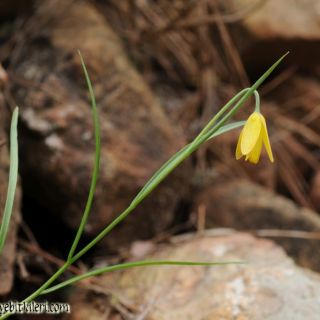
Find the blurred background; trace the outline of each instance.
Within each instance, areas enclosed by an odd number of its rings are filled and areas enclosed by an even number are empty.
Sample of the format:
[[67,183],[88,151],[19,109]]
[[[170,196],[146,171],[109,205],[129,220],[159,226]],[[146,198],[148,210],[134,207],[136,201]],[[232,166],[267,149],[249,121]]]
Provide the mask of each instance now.
[[[20,299],[37,287],[63,263],[78,226],[87,199],[94,159],[94,131],[87,88],[77,50],[81,50],[94,86],[100,116],[102,153],[100,174],[93,208],[81,246],[89,241],[126,207],[148,179],[167,159],[195,137],[216,112],[241,89],[249,86],[284,53],[291,52],[260,89],[262,111],[267,121],[275,161],[272,165],[264,152],[257,166],[235,160],[234,152],[240,130],[235,130],[205,144],[160,185],[158,189],[88,255],[65,275],[78,274],[90,267],[142,257],[171,242],[172,237],[190,234],[205,235],[208,228],[220,237],[240,231],[276,242],[274,253],[282,246],[284,254],[294,259],[294,265],[320,272],[319,250],[320,228],[320,172],[319,167],[320,125],[320,2],[316,0],[120,0],[46,0],[42,1],[2,0],[0,4],[0,131],[1,206],[4,206],[8,174],[8,131],[11,112],[17,104],[20,108],[19,131],[20,180],[13,221],[5,253],[0,260],[0,292],[3,302],[13,297]],[[112,302],[107,316],[99,314],[94,318],[91,310],[84,319],[132,319],[121,308],[127,307],[131,315],[139,312],[125,304],[123,299],[120,305]],[[253,99],[236,116],[236,120],[245,120],[255,107]],[[77,293],[66,291],[57,295],[56,299],[79,301]],[[151,319],[187,319],[184,314],[159,316],[152,313]],[[245,255],[259,244],[254,242],[241,251]],[[234,319],[216,315],[209,319]],[[240,237],[234,242],[248,242]],[[189,319],[205,319],[192,315]],[[247,319],[262,319],[252,315]],[[71,319],[83,319],[78,315]],[[224,260],[223,252],[218,258]]]

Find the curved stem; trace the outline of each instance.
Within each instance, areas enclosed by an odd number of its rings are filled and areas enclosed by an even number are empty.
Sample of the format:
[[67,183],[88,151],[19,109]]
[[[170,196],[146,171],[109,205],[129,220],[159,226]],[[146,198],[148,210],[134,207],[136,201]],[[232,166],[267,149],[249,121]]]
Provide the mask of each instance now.
[[255,112],[259,112],[260,114],[260,97],[258,91],[255,90],[254,92],[255,98]]

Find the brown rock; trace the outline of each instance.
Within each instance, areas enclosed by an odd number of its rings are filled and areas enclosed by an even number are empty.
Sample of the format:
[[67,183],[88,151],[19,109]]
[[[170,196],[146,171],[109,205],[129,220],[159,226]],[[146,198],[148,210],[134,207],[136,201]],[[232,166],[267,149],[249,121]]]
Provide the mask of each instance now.
[[[275,229],[296,231],[320,231],[320,217],[315,213],[308,209],[299,207],[292,201],[281,196],[275,194],[259,186],[247,181],[239,181],[210,186],[199,194],[195,202],[194,212],[200,206],[204,206],[206,213],[206,228],[221,227],[234,228],[240,230]],[[274,238],[280,244],[288,250],[289,254],[296,258],[301,265],[309,267],[316,270],[320,270],[320,265],[318,260],[313,253],[319,250],[319,241],[315,240],[295,238],[293,231],[292,237],[281,237],[281,232],[279,232],[279,236]]]
[[[92,118],[90,105],[87,99],[87,89],[79,58],[76,51],[79,47],[82,53],[94,85],[100,115],[102,151],[101,170],[93,210],[86,229],[87,233],[93,235],[101,229],[125,208],[129,205],[130,201],[148,179],[167,159],[184,145],[185,141],[180,131],[170,123],[148,87],[129,61],[119,40],[104,19],[91,4],[83,2],[57,1],[46,1],[33,19],[37,19],[43,26],[26,41],[26,46],[15,66],[15,76],[32,85],[26,87],[17,83],[14,88],[14,94],[21,106],[21,121],[23,125],[23,148],[22,153],[24,178],[26,182],[27,192],[35,194],[44,205],[57,214],[72,228],[77,228],[86,201],[94,158],[94,143]],[[119,230],[120,234],[111,236],[119,243],[132,237],[147,237],[167,226],[171,222],[173,212],[184,188],[174,191],[184,180],[183,168],[159,188],[153,196],[131,216]]]
[[[20,220],[20,189],[18,185],[15,197],[15,201],[8,233],[3,251],[0,256],[0,296],[8,294],[11,290],[13,283],[14,273],[13,269],[16,255],[16,236],[18,227]],[[3,101],[0,102],[0,107],[1,111],[0,116],[0,141],[4,143],[4,144],[0,146],[0,184],[1,188],[0,195],[0,223],[2,220],[3,212],[5,205],[8,183],[9,161],[9,156],[6,143],[5,142],[7,139],[4,130],[4,128],[8,119],[5,115]],[[2,96],[0,94],[0,99],[2,100]]]
[[320,312],[320,276],[296,266],[291,259],[287,257],[282,249],[269,241],[256,239],[249,235],[237,233],[230,236],[206,236],[199,238],[192,237],[188,240],[180,240],[159,250],[146,259],[190,260],[197,261],[225,261],[238,260],[247,261],[246,265],[232,265],[216,267],[171,267],[166,266],[143,268],[137,268],[118,273],[101,276],[99,280],[100,293],[90,291],[83,289],[76,289],[72,298],[72,312],[69,319],[76,320],[86,319],[89,314],[91,319],[113,318],[116,312],[143,319],[153,320],[208,319],[212,320],[231,319],[265,319],[276,320],[280,319],[313,320],[317,319]]
[[[291,0],[280,1],[276,0],[261,1],[257,1],[255,6],[251,0],[229,0],[227,1],[220,1],[226,12],[238,12],[240,18],[235,26],[229,27],[233,34],[233,38],[239,48],[245,62],[250,70],[256,70],[262,66],[270,64],[278,57],[288,51],[292,52],[285,60],[282,66],[289,65],[298,65],[313,70],[318,63],[318,58],[320,51],[319,41],[320,37],[320,5],[318,0],[303,0],[299,1]],[[242,16],[242,12],[249,12]],[[246,10],[249,8],[253,8],[253,10]]]
[[[254,10],[254,11],[247,15],[243,22],[244,27],[259,39],[268,40],[277,38],[290,39],[319,40],[320,38],[320,27],[319,23],[320,19],[320,3],[316,0],[299,0],[301,1],[290,0],[282,1],[272,0],[263,1],[261,5]],[[250,7],[252,4],[252,0],[229,0],[229,2],[235,11]]]

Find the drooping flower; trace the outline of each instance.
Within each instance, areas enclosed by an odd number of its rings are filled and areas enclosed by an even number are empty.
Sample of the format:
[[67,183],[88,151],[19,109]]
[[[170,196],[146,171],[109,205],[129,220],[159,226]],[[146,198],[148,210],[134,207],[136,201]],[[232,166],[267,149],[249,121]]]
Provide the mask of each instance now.
[[259,160],[263,144],[272,163],[274,160],[270,143],[267,129],[266,122],[264,117],[261,113],[256,111],[257,112],[252,113],[246,122],[240,134],[236,150],[236,159],[238,160],[244,156],[246,161],[248,161],[254,164],[257,164]]

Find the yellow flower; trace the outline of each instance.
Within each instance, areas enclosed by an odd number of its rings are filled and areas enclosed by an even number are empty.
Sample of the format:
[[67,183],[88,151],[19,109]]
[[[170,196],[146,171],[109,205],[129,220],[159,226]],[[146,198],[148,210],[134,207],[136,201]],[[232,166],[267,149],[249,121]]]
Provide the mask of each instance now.
[[251,114],[244,126],[240,134],[236,150],[236,158],[237,160],[244,156],[245,156],[245,160],[255,164],[258,163],[260,156],[263,143],[268,155],[271,162],[274,162],[274,160],[272,152],[268,135],[266,123],[265,118],[259,112],[255,112]]

